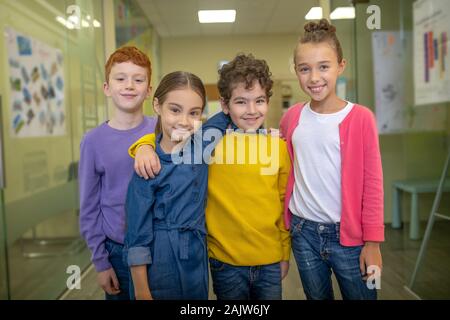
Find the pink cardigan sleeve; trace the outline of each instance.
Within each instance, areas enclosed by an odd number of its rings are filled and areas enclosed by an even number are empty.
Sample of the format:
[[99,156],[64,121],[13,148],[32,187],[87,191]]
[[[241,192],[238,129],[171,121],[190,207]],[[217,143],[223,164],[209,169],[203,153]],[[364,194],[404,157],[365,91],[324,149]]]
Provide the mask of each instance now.
[[364,120],[363,136],[364,142],[363,146],[364,162],[364,175],[362,207],[362,223],[363,241],[371,241],[380,242],[384,241],[384,210],[383,177],[382,166],[377,129],[374,115],[371,111],[367,109],[367,115]]
[[287,137],[287,133],[289,120],[289,110],[286,112],[285,112],[280,121],[280,131],[283,137],[285,138]]

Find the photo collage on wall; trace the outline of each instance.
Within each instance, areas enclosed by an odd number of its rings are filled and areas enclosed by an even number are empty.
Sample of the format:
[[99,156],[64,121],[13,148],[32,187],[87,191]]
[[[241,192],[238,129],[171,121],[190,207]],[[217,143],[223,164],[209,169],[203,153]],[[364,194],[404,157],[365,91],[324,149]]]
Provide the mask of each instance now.
[[10,88],[10,133],[12,137],[28,137],[57,136],[66,134],[66,116],[64,100],[64,83],[63,56],[61,50],[53,48],[38,40],[20,33],[11,28],[5,28],[8,56]]

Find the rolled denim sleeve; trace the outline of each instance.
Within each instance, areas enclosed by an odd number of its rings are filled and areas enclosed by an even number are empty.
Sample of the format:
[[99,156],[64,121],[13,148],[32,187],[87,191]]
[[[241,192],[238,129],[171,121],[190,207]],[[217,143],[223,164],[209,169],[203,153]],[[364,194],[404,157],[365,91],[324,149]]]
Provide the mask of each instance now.
[[157,179],[152,179],[146,180],[140,177],[135,172],[129,184],[126,201],[126,222],[127,224],[125,240],[125,255],[128,266],[151,264],[152,262],[150,246],[153,240],[153,213],[154,193]]
[[141,265],[150,264],[153,262],[152,261],[150,249],[149,247],[142,246],[144,247],[133,247],[128,249],[127,258],[127,263],[129,267],[134,266]]

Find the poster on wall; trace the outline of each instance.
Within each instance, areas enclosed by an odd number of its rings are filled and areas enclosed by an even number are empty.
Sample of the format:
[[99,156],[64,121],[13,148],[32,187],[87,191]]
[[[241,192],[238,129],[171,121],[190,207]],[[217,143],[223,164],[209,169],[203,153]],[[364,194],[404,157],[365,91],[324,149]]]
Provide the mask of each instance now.
[[49,46],[39,40],[18,32],[8,27],[4,29],[8,56],[10,91],[10,133],[12,137],[36,137],[65,135],[66,131],[66,117],[64,99],[64,89],[63,56],[61,50]]
[[437,103],[450,101],[450,55],[449,51],[450,43],[449,39],[450,33],[450,1],[446,0],[419,0],[414,2],[413,12],[414,38],[414,72],[415,94],[415,104],[420,105]]
[[436,131],[445,130],[447,117],[445,107],[436,105],[430,108],[414,107],[408,94],[405,78],[409,73],[407,68],[411,68],[409,55],[404,52],[404,48],[408,47],[412,40],[412,33],[402,33],[395,31],[381,31],[372,33],[373,66],[374,74],[375,109],[378,129],[380,134],[389,134],[416,131]]
[[375,94],[375,107],[378,130],[380,134],[387,133],[393,133],[405,130],[404,103],[403,105],[404,89],[403,81],[404,67],[402,61],[402,46],[399,32],[381,31],[372,33],[373,67],[374,72]]

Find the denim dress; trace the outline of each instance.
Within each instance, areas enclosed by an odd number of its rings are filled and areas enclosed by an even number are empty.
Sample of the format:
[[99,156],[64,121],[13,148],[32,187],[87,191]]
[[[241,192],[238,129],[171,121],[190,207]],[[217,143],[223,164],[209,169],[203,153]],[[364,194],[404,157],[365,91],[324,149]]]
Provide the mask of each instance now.
[[[155,150],[160,160],[161,170],[155,179],[144,180],[135,173],[130,182],[126,200],[127,226],[124,254],[128,266],[147,265],[147,272],[150,290],[154,299],[168,299],[172,300],[187,299],[208,299],[208,267],[205,220],[205,213],[207,189],[208,167],[207,161],[210,154],[205,157],[199,157],[199,152],[203,155],[205,150],[209,154],[220,139],[216,136],[212,143],[204,140],[211,140],[206,130],[211,128],[220,129],[215,131],[223,134],[230,121],[229,117],[220,112],[202,126],[203,134],[194,134],[186,144],[190,144],[190,148],[185,148],[178,153],[178,158],[164,152],[160,146],[161,134],[157,138]],[[130,295],[134,299],[134,287],[130,280]],[[208,138],[202,139],[207,134]],[[181,157],[183,161],[179,163]]]

